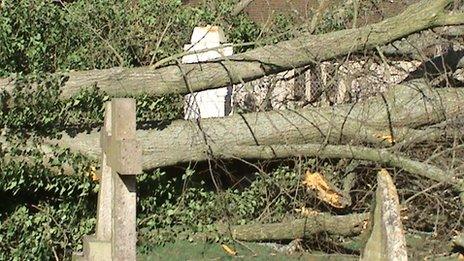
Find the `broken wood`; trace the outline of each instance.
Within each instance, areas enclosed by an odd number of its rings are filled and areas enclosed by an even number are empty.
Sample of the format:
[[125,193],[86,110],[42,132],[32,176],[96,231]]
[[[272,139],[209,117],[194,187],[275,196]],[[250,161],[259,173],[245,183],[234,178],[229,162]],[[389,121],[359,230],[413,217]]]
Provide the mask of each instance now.
[[464,249],[464,233],[462,233],[458,234],[453,240],[453,243],[454,245]]
[[375,198],[375,202],[373,205],[373,213],[369,219],[370,229],[370,235],[362,254],[361,260],[400,260],[407,260],[406,242],[404,232],[402,226],[401,218],[398,195],[396,191],[396,188],[388,172],[383,168],[378,174],[377,179],[378,183]]

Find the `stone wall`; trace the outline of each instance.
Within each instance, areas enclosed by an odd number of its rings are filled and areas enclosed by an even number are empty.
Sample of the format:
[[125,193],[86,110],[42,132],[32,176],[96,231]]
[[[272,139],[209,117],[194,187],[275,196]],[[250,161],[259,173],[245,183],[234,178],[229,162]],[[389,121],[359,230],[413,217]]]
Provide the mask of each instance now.
[[[274,109],[290,109],[307,106],[324,106],[357,101],[385,91],[388,87],[402,82],[409,79],[413,74],[422,69],[429,60],[423,61],[415,60],[411,61],[389,60],[384,63],[381,58],[375,59],[365,57],[360,59],[340,62],[324,62],[316,66],[292,70],[269,76],[241,85],[234,86],[233,105],[235,111],[245,112],[256,111],[262,111]],[[440,63],[443,52],[463,52],[464,46],[460,45],[455,45],[452,50],[436,49],[435,62]],[[454,74],[449,76],[452,80],[464,82],[464,73],[463,69],[458,69]]]

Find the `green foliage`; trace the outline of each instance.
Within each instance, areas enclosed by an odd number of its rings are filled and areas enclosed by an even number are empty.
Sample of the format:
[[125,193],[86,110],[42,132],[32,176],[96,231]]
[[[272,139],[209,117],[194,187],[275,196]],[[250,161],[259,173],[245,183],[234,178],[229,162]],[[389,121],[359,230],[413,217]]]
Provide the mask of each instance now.
[[189,240],[197,232],[212,232],[216,229],[213,224],[220,222],[226,222],[232,224],[244,224],[257,219],[267,222],[277,222],[282,220],[287,214],[291,214],[297,205],[298,200],[308,195],[303,191],[299,191],[299,197],[297,194],[300,177],[296,172],[286,167],[280,167],[269,175],[255,174],[254,180],[248,187],[241,189],[231,188],[221,192],[207,189],[204,182],[193,182],[191,178],[195,173],[187,168],[186,174],[181,178],[172,177],[168,178],[166,173],[157,171],[155,175],[146,175],[140,176],[139,185],[148,184],[155,186],[150,188],[152,194],[148,197],[143,197],[145,189],[141,187],[141,195],[139,217],[140,240],[142,245],[141,251],[147,250],[143,246],[154,244],[161,244],[174,241],[175,239],[183,236]]
[[[192,28],[199,25],[214,24],[223,26],[232,42],[237,43],[253,42],[261,32],[260,28],[245,15],[230,16],[234,1],[210,1],[200,6],[183,6],[181,1],[164,0],[160,1],[146,0],[135,2],[131,0],[111,0],[107,1],[97,0],[85,1],[81,0],[63,4],[58,1],[30,0],[6,0],[1,2],[0,23],[0,77],[19,72],[26,74],[32,73],[53,72],[60,70],[76,70],[102,68],[118,66],[133,66],[148,65],[182,51],[183,45],[189,42]],[[288,29],[280,24],[273,25],[261,35],[261,40],[271,37],[276,32]],[[252,46],[236,48],[238,52]]]
[[[209,1],[197,6],[181,6],[181,1],[81,0],[68,2],[37,0],[3,0],[0,4],[0,77],[13,76],[17,79],[12,93],[0,93],[0,189],[1,198],[5,202],[0,209],[0,260],[19,260],[69,258],[71,253],[82,248],[82,235],[94,233],[98,183],[92,180],[94,162],[63,149],[43,150],[41,141],[44,136],[51,138],[63,131],[74,133],[102,126],[104,104],[110,98],[95,86],[90,86],[69,100],[59,100],[60,89],[67,80],[66,76],[51,73],[59,71],[149,65],[182,51],[183,45],[189,42],[192,28],[199,25],[213,24],[223,26],[231,42],[236,44],[253,43],[235,48],[237,52],[290,37],[286,32],[291,21],[283,18],[263,30],[245,15],[230,16],[234,1]],[[187,170],[183,177],[175,177],[160,170],[138,176],[139,196],[139,225],[141,241],[161,243],[172,241],[181,231],[197,232],[213,230],[212,222],[224,221],[224,216],[230,216],[228,222],[243,223],[257,217],[266,205],[264,194],[270,192],[265,188],[272,183],[271,178],[257,177],[256,184],[245,190],[229,190],[219,193],[208,189],[204,183],[192,181],[193,170]],[[143,126],[155,127],[160,123],[180,118],[182,110],[182,97],[173,95],[160,97],[137,95],[137,122]],[[278,195],[275,208],[289,210],[289,199]]]
[[67,23],[63,16],[64,15],[55,4],[51,4],[47,1],[2,1],[0,9],[0,75],[4,75],[10,72],[23,72],[28,73],[36,70],[45,71],[53,70],[56,65],[57,57],[68,50],[58,48],[57,44],[64,38],[62,33],[66,32]]
[[[1,119],[1,126],[5,128],[9,128],[15,131],[26,131],[34,127],[44,130],[49,130],[54,128],[57,121],[59,121],[64,109],[61,103],[58,99],[59,89],[62,81],[58,78],[54,78],[50,79],[37,77],[22,78],[24,79],[19,78],[14,91],[12,94],[4,93],[0,98],[0,105],[2,109],[0,113]],[[37,88],[34,88],[34,82],[37,82]]]
[[[0,193],[3,203],[0,209],[0,260],[43,260],[50,259],[53,255],[60,256],[69,256],[72,250],[79,250],[81,246],[81,239],[83,235],[91,233],[95,224],[95,200],[98,187],[88,174],[92,163],[82,156],[73,154],[67,150],[57,149],[51,152],[51,157],[47,157],[46,153],[37,147],[40,143],[31,140],[27,145],[9,136],[9,141],[2,142],[1,147],[9,148],[9,150],[0,150],[0,189]],[[65,169],[72,169],[75,174],[71,175]]]
[[[66,79],[60,76],[52,76],[48,75],[42,76],[30,75],[26,77],[19,77],[14,90],[11,94],[4,92],[0,97],[0,126],[9,130],[10,134],[29,134],[34,133],[42,135],[53,135],[63,130],[76,131],[83,130],[102,125],[104,111],[104,103],[109,100],[109,96],[95,88],[83,89],[79,94],[68,100],[62,100],[58,98],[60,93],[60,88]],[[158,97],[143,95],[137,97],[137,118],[139,122],[167,121],[179,118],[182,111],[182,100],[180,96],[173,95]]]
[[95,223],[95,210],[88,205],[84,199],[76,202],[65,202],[52,205],[42,202],[34,204],[22,205],[18,204],[10,211],[0,213],[0,260],[48,260],[55,256],[69,256],[72,251],[81,249],[80,242],[79,242],[84,235],[92,233]]
[[0,177],[0,191],[7,193],[13,196],[29,195],[36,194],[38,199],[42,195],[51,196],[57,200],[76,197],[84,197],[96,192],[96,189],[88,175],[73,175],[69,176],[69,170],[67,174],[65,167],[75,173],[88,173],[92,163],[83,156],[74,154],[65,149],[56,149],[51,155],[47,156],[46,153],[38,148],[38,143],[34,144],[30,143],[26,145],[21,143],[12,141],[13,142],[5,142],[1,145],[8,145],[9,151],[0,151],[0,170],[3,174]]

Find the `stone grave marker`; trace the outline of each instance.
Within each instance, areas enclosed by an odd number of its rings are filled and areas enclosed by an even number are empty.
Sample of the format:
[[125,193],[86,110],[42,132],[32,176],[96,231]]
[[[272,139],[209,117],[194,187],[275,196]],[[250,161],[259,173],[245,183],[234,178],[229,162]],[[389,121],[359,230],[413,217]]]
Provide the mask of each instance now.
[[100,190],[98,196],[96,235],[84,237],[84,253],[74,255],[74,259],[81,260],[136,260],[136,175],[142,173],[142,157],[141,148],[136,138],[136,113],[135,100],[127,98],[116,98],[106,103],[104,126],[101,131],[100,143],[102,148],[102,161],[100,183]]
[[[226,43],[226,38],[223,31],[219,26],[208,26],[202,27],[195,27],[192,34],[191,43],[184,46],[184,51],[192,52],[182,57],[182,63],[192,63],[203,62],[217,58],[233,55],[233,49],[231,45]],[[184,107],[185,119],[191,119],[217,117],[221,117],[229,115],[232,111],[232,86],[196,92],[185,96],[185,105]],[[206,51],[200,52],[206,49],[213,49]]]

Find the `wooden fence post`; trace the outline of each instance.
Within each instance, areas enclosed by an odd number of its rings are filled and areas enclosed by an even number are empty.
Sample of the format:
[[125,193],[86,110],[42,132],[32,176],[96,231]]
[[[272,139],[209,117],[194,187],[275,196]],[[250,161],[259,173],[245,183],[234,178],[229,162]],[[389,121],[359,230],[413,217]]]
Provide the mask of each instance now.
[[101,132],[100,142],[102,149],[102,162],[100,182],[100,190],[98,198],[97,223],[96,236],[84,238],[84,253],[82,257],[74,256],[86,260],[136,260],[136,175],[142,173],[142,155],[140,146],[136,139],[136,113],[135,100],[127,98],[116,98],[106,103],[104,126]]

